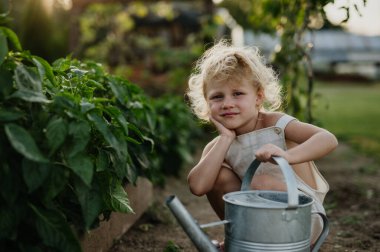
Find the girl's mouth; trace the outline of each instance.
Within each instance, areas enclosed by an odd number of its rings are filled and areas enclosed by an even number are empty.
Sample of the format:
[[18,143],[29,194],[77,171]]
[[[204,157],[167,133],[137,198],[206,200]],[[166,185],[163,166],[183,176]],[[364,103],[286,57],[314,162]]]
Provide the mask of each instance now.
[[234,116],[238,114],[237,112],[225,112],[227,113],[222,113],[221,116],[224,117],[229,117]]

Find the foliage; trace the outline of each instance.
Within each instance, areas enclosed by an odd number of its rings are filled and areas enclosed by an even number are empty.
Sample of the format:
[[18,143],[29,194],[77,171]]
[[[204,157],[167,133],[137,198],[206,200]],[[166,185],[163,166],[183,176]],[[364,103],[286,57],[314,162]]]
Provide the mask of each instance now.
[[167,95],[155,100],[153,104],[157,111],[157,120],[156,135],[157,139],[155,141],[159,143],[166,143],[156,146],[156,151],[163,154],[158,167],[161,167],[165,174],[169,174],[178,176],[180,170],[176,167],[182,167],[184,163],[192,161],[192,155],[199,143],[199,140],[202,134],[201,128],[195,122],[195,118],[189,117],[189,108],[182,103],[180,97],[175,97]]
[[[144,4],[139,1],[130,1],[126,6],[119,3],[107,4],[90,4],[81,15],[79,20],[80,34],[79,45],[75,53],[78,57],[92,59],[108,65],[112,71],[135,81],[153,95],[158,96],[166,92],[183,93],[186,82],[191,70],[191,64],[200,56],[204,49],[204,43],[212,40],[216,33],[217,27],[211,16],[197,17],[192,17],[194,11],[181,15],[180,10],[176,9],[172,3],[164,1],[157,1]],[[192,7],[197,4],[192,2]],[[186,23],[181,25],[181,21]]]
[[[164,172],[177,170],[191,151],[189,143],[192,136],[190,128],[194,122],[184,103],[179,99],[151,100],[139,87],[120,77],[109,75],[99,63],[88,61],[82,62],[69,57],[58,59],[51,66],[46,60],[22,50],[19,40],[13,31],[5,27],[0,27],[0,183],[1,187],[0,200],[0,250],[5,251],[45,251],[49,250],[74,251],[81,251],[75,230],[81,232],[97,227],[101,219],[107,219],[113,211],[128,213],[132,212],[126,193],[122,187],[127,183],[134,183],[139,175],[146,176],[154,182],[163,183]],[[181,128],[173,132],[173,124],[176,123],[174,117],[180,120]],[[165,163],[173,166],[169,167],[161,168]],[[169,162],[171,158],[176,162]]]
[[[238,22],[246,28],[250,29],[258,33],[263,32],[278,36],[280,41],[274,50],[271,63],[278,69],[285,92],[285,107],[288,112],[300,118],[310,122],[314,120],[312,113],[314,83],[314,79],[310,54],[313,44],[305,40],[305,34],[321,28],[327,19],[323,7],[327,4],[335,1],[331,0],[286,0],[278,1],[264,0],[260,1],[246,0],[225,0],[221,5],[227,8]],[[301,82],[301,76],[307,76],[307,81]],[[347,17],[346,22],[349,17],[349,7],[346,8]],[[357,5],[353,6],[357,9]]]
[[69,26],[71,22],[68,22],[70,15],[63,3],[68,1],[57,1],[55,0],[47,2],[43,0],[0,0],[0,12],[7,12],[7,21],[2,24],[9,27],[17,33],[21,42],[26,50],[30,50],[32,54],[45,58],[49,63],[60,57],[67,56],[69,32]]

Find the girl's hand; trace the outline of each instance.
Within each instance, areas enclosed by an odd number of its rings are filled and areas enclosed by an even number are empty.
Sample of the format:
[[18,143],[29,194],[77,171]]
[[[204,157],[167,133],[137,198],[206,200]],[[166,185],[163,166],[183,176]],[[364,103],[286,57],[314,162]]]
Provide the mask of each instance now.
[[255,154],[256,158],[257,159],[262,162],[268,162],[275,163],[273,159],[272,160],[272,156],[279,156],[285,158],[289,163],[289,160],[288,153],[282,149],[275,145],[271,144],[267,144],[263,146],[258,150],[257,150]]
[[216,120],[212,117],[210,115],[210,121],[214,124],[218,131],[220,136],[226,136],[226,137],[234,139],[236,136],[236,132],[227,128],[222,124]]

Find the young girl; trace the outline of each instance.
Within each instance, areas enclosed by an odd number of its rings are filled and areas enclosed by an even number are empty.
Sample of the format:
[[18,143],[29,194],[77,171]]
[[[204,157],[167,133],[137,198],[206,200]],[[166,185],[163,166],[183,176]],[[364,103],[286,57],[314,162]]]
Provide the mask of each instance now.
[[[224,220],[224,203],[222,196],[227,193],[240,190],[242,179],[249,165],[255,158],[262,162],[251,182],[251,188],[257,190],[275,190],[286,191],[286,187],[281,170],[273,163],[272,156],[280,156],[286,159],[292,166],[296,176],[298,189],[315,199],[311,210],[324,213],[323,200],[329,188],[327,183],[311,161],[322,157],[335,149],[338,143],[334,135],[326,130],[313,125],[301,122],[291,116],[278,112],[273,112],[281,106],[281,90],[274,71],[263,63],[263,59],[255,48],[230,46],[226,41],[221,41],[205,52],[199,60],[189,81],[188,95],[194,113],[202,120],[213,123],[218,131],[219,135],[205,146],[200,162],[189,172],[188,181],[191,192],[198,196],[206,195],[213,209],[220,218]],[[315,216],[312,221],[311,244],[315,242],[322,229],[321,217]],[[274,133],[282,136],[283,141],[272,141],[270,135]],[[274,129],[268,131],[263,129]]]

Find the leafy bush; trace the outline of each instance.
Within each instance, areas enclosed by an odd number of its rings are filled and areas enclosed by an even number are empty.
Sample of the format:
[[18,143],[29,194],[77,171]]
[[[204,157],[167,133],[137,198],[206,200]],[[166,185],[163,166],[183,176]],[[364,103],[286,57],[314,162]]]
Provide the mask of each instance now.
[[[191,152],[190,140],[193,136],[191,128],[195,123],[182,100],[167,98],[152,100],[144,94],[140,88],[124,79],[106,73],[101,65],[95,62],[82,62],[69,57],[60,59],[50,65],[43,59],[23,51],[16,35],[8,28],[0,27],[0,186],[0,250],[5,251],[81,251],[76,234],[96,227],[102,218],[108,219],[112,211],[128,213],[132,211],[123,187],[127,183],[134,183],[139,175],[146,176],[154,182],[163,183],[164,172],[179,169],[182,162]],[[175,122],[174,115],[178,118],[180,128],[173,129]],[[170,155],[176,162],[168,163],[164,155]]]
[[154,138],[156,143],[164,143],[156,145],[155,150],[160,157],[158,166],[162,174],[168,174],[176,176],[180,175],[178,167],[182,167],[184,164],[192,161],[192,155],[198,145],[202,132],[201,128],[195,123],[196,121],[192,116],[187,106],[185,105],[180,97],[170,96],[164,96],[159,99],[154,100],[153,105],[157,112],[157,124],[155,128],[156,132]]

